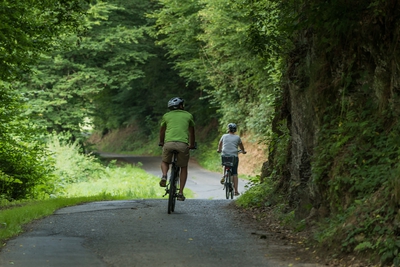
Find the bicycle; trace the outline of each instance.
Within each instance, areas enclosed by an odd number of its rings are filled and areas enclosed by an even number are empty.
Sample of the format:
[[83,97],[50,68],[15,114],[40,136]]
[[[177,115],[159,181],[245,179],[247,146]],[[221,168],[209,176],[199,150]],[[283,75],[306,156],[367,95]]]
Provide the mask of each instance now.
[[[229,199],[229,196],[232,200],[234,196],[234,183],[233,179],[232,168],[236,162],[237,158],[236,156],[232,155],[223,155],[222,157],[221,155],[222,164],[224,167],[224,177],[225,181],[224,182],[224,186],[223,190],[225,190],[226,199]],[[243,153],[243,151],[239,149],[238,153]]]
[[[164,197],[168,194],[168,214],[170,214],[175,211],[175,206],[178,195],[181,193],[180,190],[179,186],[180,178],[180,167],[177,166],[177,156],[179,152],[177,150],[173,150],[172,153],[171,171],[169,179],[169,183],[166,186],[166,190],[165,188],[166,193],[162,196]],[[195,147],[190,149],[197,149],[197,144],[195,141]]]

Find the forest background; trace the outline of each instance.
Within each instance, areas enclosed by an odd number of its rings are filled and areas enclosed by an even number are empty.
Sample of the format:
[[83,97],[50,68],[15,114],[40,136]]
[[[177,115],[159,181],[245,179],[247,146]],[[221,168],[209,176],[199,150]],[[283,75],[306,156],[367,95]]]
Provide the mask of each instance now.
[[272,206],[300,231],[313,229],[309,241],[329,250],[332,257],[353,253],[384,265],[400,265],[400,223],[399,108],[399,68],[398,55],[400,8],[396,0],[369,0],[365,1],[271,0],[155,0],[151,1],[129,0],[91,1],[78,0],[41,2],[24,0],[17,3],[2,2],[0,12],[0,192],[1,198],[9,201],[56,196],[62,186],[77,179],[54,171],[54,156],[46,149],[53,137],[80,144],[83,152],[92,150],[85,141],[92,131],[102,138],[111,133],[129,128],[135,130],[117,150],[156,154],[153,144],[157,141],[158,124],[169,98],[179,96],[186,100],[186,108],[194,115],[203,146],[196,157],[206,165],[219,136],[228,122],[236,122],[249,143],[256,144],[265,157],[264,164],[259,167],[259,180],[241,200],[244,206],[262,209]]

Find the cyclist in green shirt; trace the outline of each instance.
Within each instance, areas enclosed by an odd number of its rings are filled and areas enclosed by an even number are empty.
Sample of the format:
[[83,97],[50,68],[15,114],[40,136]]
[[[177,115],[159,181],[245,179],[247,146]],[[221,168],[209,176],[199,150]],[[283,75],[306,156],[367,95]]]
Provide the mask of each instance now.
[[177,157],[177,164],[180,168],[180,190],[177,199],[182,201],[185,200],[183,193],[187,178],[188,172],[188,163],[190,155],[189,150],[195,148],[195,141],[194,120],[192,114],[184,110],[184,99],[177,97],[173,97],[168,103],[169,112],[165,113],[162,118],[160,132],[159,145],[163,147],[161,167],[162,173],[162,177],[160,181],[160,187],[166,187],[167,175],[172,158],[171,150],[177,150],[179,153]]

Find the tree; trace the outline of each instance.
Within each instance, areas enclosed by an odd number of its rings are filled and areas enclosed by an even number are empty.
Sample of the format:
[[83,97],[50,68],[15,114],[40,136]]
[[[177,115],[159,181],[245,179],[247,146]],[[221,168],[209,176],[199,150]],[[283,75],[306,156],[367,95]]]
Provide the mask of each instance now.
[[65,36],[79,30],[79,24],[88,5],[88,1],[73,0],[69,1],[30,1],[22,0],[20,1],[4,1],[0,3],[0,122],[0,198],[5,198],[10,200],[37,196],[40,187],[44,185],[50,179],[51,165],[45,151],[43,142],[40,138],[43,132],[23,115],[24,107],[21,96],[10,83],[14,82],[24,74],[31,71],[32,64],[38,61],[43,53],[64,45],[58,41],[61,35]]
[[0,60],[0,80],[11,80],[25,72],[30,70],[30,66],[39,58],[42,52],[50,50],[56,46],[63,45],[57,41],[59,36],[77,30],[83,14],[87,7],[89,0],[81,0],[59,1],[55,0],[43,1],[34,1],[23,0],[19,1],[3,1],[0,5]]
[[[151,17],[156,19],[156,31],[158,39],[158,44],[163,46],[168,52],[169,57],[173,62],[175,67],[184,78],[199,84],[199,88],[209,95],[209,102],[217,106],[222,117],[221,122],[225,124],[233,120],[248,130],[258,135],[264,134],[270,123],[269,119],[272,113],[273,94],[279,83],[281,68],[281,59],[276,52],[267,59],[255,53],[252,46],[251,31],[254,11],[252,3],[243,3],[243,1],[229,1],[225,0],[211,1],[179,1],[161,0],[159,8],[152,13]],[[277,20],[271,19],[268,25],[272,30],[276,26]]]
[[[185,98],[190,103],[190,99],[198,99],[199,93],[192,94],[196,91],[195,84],[186,84],[171,67],[165,57],[166,50],[156,46],[154,38],[149,35],[149,25],[153,24],[153,20],[144,16],[154,8],[151,3],[136,0],[126,1],[119,1],[115,0],[107,3],[99,3],[90,7],[85,23],[82,27],[86,29],[83,33],[63,39],[65,43],[76,44],[68,50],[55,51],[37,64],[34,74],[25,76],[23,83],[16,85],[20,91],[24,91],[24,96],[29,100],[27,113],[33,121],[45,127],[50,131],[72,131],[77,138],[81,130],[82,126],[89,118],[97,129],[115,129],[125,125],[138,124],[146,135],[153,130],[161,115],[166,111],[165,104],[168,99],[177,95]],[[209,109],[201,108],[197,116],[205,118],[212,113]]]
[[38,137],[43,133],[40,129],[36,127],[25,117],[21,115],[24,107],[21,104],[20,95],[7,88],[5,84],[0,81],[0,167],[0,199],[5,199],[12,200],[26,198],[37,197],[40,191],[37,186],[42,186],[46,184],[47,180],[51,179],[51,161],[46,153],[44,144]]
[[86,30],[76,35],[64,38],[64,43],[75,44],[70,49],[55,51],[40,62],[35,69],[35,73],[26,76],[23,83],[18,84],[19,90],[24,90],[26,99],[28,97],[30,107],[27,111],[33,120],[44,126],[50,131],[71,131],[77,137],[86,118],[90,118],[96,111],[95,101],[99,98],[99,93],[108,90],[127,90],[132,81],[144,75],[139,66],[145,62],[151,55],[140,47],[139,41],[143,36],[143,30],[136,27],[129,27],[132,22],[126,16],[124,21],[111,20],[110,16],[118,17],[116,13],[122,14],[125,10],[123,7],[108,3],[99,2],[88,10],[88,15],[83,26]]

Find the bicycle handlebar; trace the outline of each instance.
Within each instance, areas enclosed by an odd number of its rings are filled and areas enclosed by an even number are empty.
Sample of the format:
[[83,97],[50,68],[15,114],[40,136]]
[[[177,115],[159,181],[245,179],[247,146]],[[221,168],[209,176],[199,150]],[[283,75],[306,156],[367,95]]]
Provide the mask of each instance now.
[[197,149],[197,142],[195,142],[194,145],[194,147],[190,147],[189,145],[189,149],[193,149],[191,150]]

